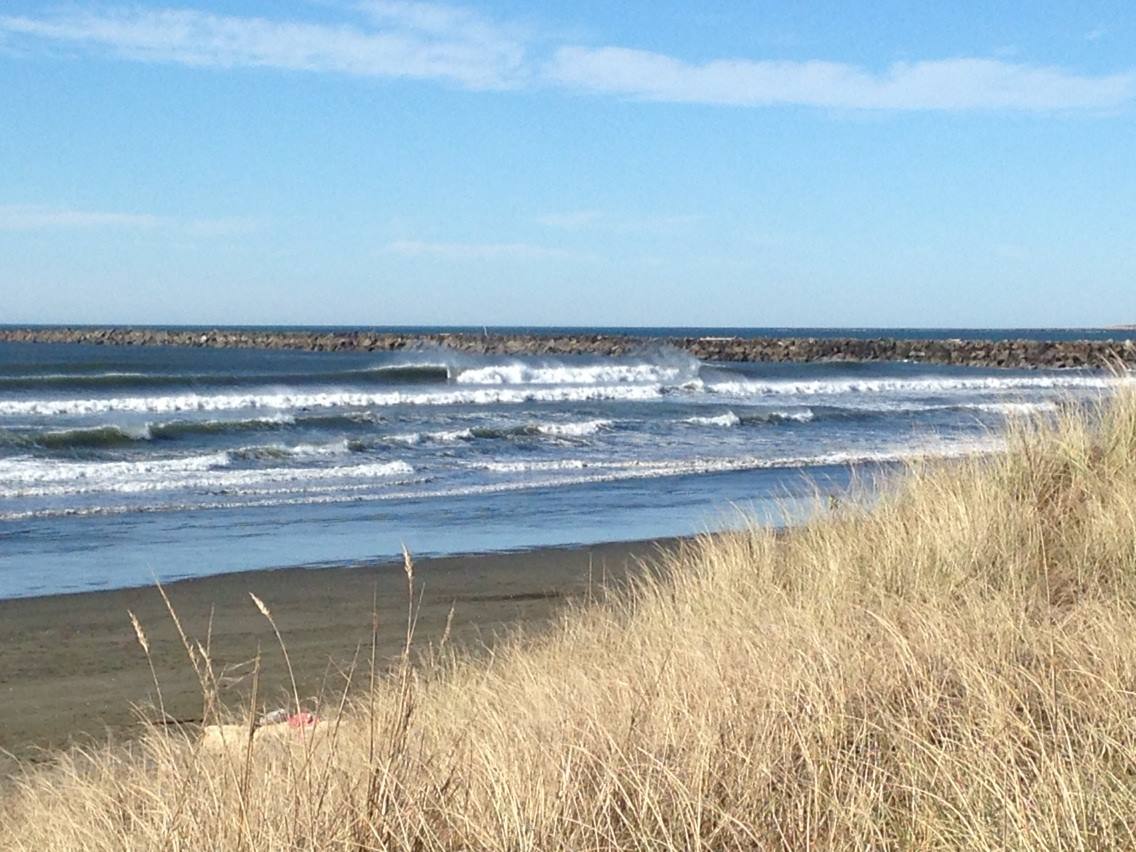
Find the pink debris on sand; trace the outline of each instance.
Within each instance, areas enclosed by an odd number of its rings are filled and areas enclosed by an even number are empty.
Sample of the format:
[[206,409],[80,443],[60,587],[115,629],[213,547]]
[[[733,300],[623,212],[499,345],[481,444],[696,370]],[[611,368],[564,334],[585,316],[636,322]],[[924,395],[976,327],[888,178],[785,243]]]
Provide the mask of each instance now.
[[291,728],[301,728],[314,727],[318,722],[318,717],[310,712],[303,711],[292,715],[288,718],[287,723]]

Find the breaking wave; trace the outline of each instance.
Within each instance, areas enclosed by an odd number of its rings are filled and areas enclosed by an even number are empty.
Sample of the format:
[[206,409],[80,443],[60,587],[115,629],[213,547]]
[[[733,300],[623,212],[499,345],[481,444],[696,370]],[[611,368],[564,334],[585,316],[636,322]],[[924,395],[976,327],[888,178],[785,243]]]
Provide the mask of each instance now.
[[504,364],[464,368],[457,373],[456,382],[460,384],[486,385],[584,385],[652,384],[669,385],[684,383],[697,377],[699,365],[693,358],[675,358],[668,362],[609,363],[581,365],[554,363],[533,364],[528,362],[516,361]]
[[[458,429],[390,434],[376,440],[380,443],[392,443],[407,446],[414,446],[425,443],[446,444],[479,439],[492,440],[541,436],[570,439],[591,436],[612,426],[614,421],[607,419],[594,419],[584,421],[537,423],[495,426],[476,426]],[[353,441],[352,447],[363,449],[371,445],[364,441]]]
[[[457,378],[458,384],[469,384],[468,388],[431,391],[367,391],[343,389],[314,392],[295,391],[108,397],[60,399],[0,400],[0,416],[77,416],[107,413],[162,413],[266,410],[288,412],[316,409],[412,406],[476,406],[538,402],[643,401],[678,393],[705,393],[737,399],[771,397],[876,397],[886,395],[943,395],[962,392],[1006,392],[1040,390],[1107,390],[1133,378],[1089,375],[1056,375],[1000,377],[943,377],[919,379],[763,380],[752,379],[709,382],[688,378],[685,368],[645,364],[568,367],[497,366],[461,371]],[[185,421],[168,429],[233,428],[227,424],[198,425],[202,421]],[[270,418],[254,418],[251,426]],[[790,413],[782,419],[796,419]]]
[[110,425],[105,426],[81,427],[70,429],[44,431],[27,437],[29,443],[45,449],[58,450],[96,448],[108,448],[133,444],[138,442],[151,440],[152,434],[147,424],[135,429]]
[[323,444],[304,443],[292,445],[274,444],[251,446],[228,451],[231,458],[248,460],[252,461],[282,459],[289,460],[324,459],[344,455],[352,451],[349,440],[345,439]]
[[356,408],[407,405],[434,406],[512,404],[531,402],[576,402],[610,400],[645,400],[659,398],[665,392],[661,385],[634,385],[612,386],[595,385],[537,388],[519,387],[486,388],[428,393],[333,391],[314,393],[218,394],[184,394],[175,396],[29,400],[0,400],[0,416],[75,416],[116,412],[161,413],[204,411],[234,411],[264,409],[276,411],[347,407]]
[[230,433],[237,432],[272,431],[296,424],[296,418],[288,414],[279,413],[269,416],[235,419],[178,420],[149,424],[147,428],[150,436],[154,438],[176,438],[186,436]]
[[916,379],[835,379],[799,381],[787,380],[740,380],[706,383],[703,388],[708,392],[724,396],[745,397],[778,396],[823,396],[897,394],[939,395],[948,393],[973,391],[1002,392],[1029,390],[1092,389],[1104,390],[1115,387],[1119,383],[1132,381],[1132,377],[1114,377],[1094,375],[1038,375],[1003,377],[943,377]]
[[[1003,446],[999,440],[991,438],[983,440],[934,443],[869,451],[834,451],[809,455],[765,457],[751,455],[727,457],[706,457],[678,460],[590,460],[586,459],[528,460],[509,462],[477,462],[473,467],[499,474],[520,473],[543,473],[568,470],[586,470],[593,471],[585,481],[598,482],[614,479],[645,478],[764,469],[825,467],[830,466],[888,464],[931,459],[947,459],[997,451]],[[567,484],[567,480],[556,480],[553,484]]]
[[685,419],[683,422],[694,425],[728,427],[739,426],[742,420],[732,411],[728,411],[722,414],[714,416],[693,416]]
[[537,424],[531,428],[538,434],[556,437],[576,438],[589,436],[609,428],[613,425],[613,420],[600,418],[591,420],[575,422]]
[[412,474],[415,470],[403,460],[323,467],[272,467],[235,469],[230,466],[241,455],[226,452],[172,459],[107,462],[79,462],[22,458],[0,459],[0,498],[53,497],[99,493],[135,494],[148,492],[191,491],[218,493],[244,489],[254,485],[334,483],[364,479],[378,479]]
[[807,423],[815,419],[817,414],[811,409],[805,408],[800,410],[748,411],[741,416],[730,410],[718,415],[708,416],[693,416],[685,419],[681,422],[696,425],[728,428],[749,424],[769,424],[785,422]]
[[[143,511],[187,511],[213,509],[307,505],[473,496],[513,491],[524,491],[621,481],[744,471],[891,464],[926,460],[955,458],[998,451],[1002,445],[992,442],[862,453],[843,452],[773,458],[745,457],[658,462],[599,463],[576,459],[547,462],[488,463],[483,469],[500,474],[569,474],[543,478],[528,476],[472,485],[408,491],[396,489],[410,483],[403,479],[387,479],[384,490],[374,490],[372,483],[338,484],[332,489],[317,491],[307,488],[285,489],[233,489],[243,499],[157,504],[146,506],[94,506],[77,509],[44,509],[0,514],[0,520],[20,520],[37,517],[112,514]],[[401,462],[392,462],[383,473],[368,476],[400,477],[411,474],[413,469]],[[111,489],[129,493],[131,489]]]
[[57,451],[84,449],[109,449],[134,445],[145,442],[203,435],[256,431],[273,431],[295,424],[295,418],[288,415],[227,420],[181,420],[145,423],[133,426],[115,425],[80,426],[63,429],[46,429],[0,430],[0,443],[11,446],[34,447]]

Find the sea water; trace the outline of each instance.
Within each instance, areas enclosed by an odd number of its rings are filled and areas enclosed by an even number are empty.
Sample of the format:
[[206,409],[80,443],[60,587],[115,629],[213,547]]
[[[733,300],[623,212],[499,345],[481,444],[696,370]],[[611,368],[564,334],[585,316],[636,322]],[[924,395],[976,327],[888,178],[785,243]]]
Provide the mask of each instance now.
[[428,348],[386,354],[0,344],[0,598],[110,588],[252,568],[350,563],[391,557],[404,545],[417,554],[474,552],[687,534],[739,523],[743,516],[783,524],[808,511],[819,493],[836,492],[909,459],[997,452],[1005,419],[1099,398],[1124,379],[1089,371],[1013,371],[900,363],[746,364],[701,363],[682,352],[654,345],[623,358],[475,356]]

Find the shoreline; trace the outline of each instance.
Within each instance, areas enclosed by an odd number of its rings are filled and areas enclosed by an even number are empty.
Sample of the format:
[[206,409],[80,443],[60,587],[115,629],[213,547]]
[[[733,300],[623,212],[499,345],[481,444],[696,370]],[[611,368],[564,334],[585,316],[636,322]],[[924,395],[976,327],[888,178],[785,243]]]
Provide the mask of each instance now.
[[518,334],[454,332],[423,334],[370,331],[270,331],[250,329],[161,329],[121,326],[0,328],[0,342],[74,344],[109,346],[159,346],[296,350],[300,351],[385,352],[441,347],[472,354],[557,356],[566,355],[624,356],[665,347],[681,350],[700,360],[724,362],[863,362],[896,361],[993,368],[1056,369],[1136,365],[1136,341],[965,340],[951,339],[760,337],[650,337],[595,333],[530,333]]
[[[153,683],[127,612],[135,613],[147,636],[169,716],[189,723],[200,717],[200,689],[157,589],[151,586],[0,600],[0,695],[5,705],[5,724],[0,727],[0,778],[5,775],[3,751],[27,759],[44,750],[126,736],[138,722],[133,707],[152,700]],[[190,637],[204,644],[211,631],[211,652],[219,669],[231,666],[227,697],[234,701],[247,691],[248,663],[260,648],[263,658],[259,693],[266,701],[285,692],[287,674],[269,624],[250,602],[250,591],[268,604],[288,646],[301,697],[333,699],[341,692],[346,672],[358,647],[369,653],[373,607],[379,618],[378,651],[381,666],[402,650],[407,612],[406,580],[400,561],[343,567],[258,569],[175,581],[164,587]],[[450,645],[478,654],[522,625],[527,630],[547,627],[564,607],[632,577],[681,544],[679,537],[578,546],[415,559],[416,598],[420,606],[415,645],[420,651],[439,642],[453,608]]]

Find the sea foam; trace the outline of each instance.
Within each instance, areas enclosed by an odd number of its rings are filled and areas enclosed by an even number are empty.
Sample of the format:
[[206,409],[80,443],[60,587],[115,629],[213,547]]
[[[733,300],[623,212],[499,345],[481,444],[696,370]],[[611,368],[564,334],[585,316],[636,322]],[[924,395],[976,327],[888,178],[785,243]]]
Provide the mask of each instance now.
[[933,395],[955,392],[981,391],[992,392],[1024,390],[1089,389],[1109,389],[1122,382],[1131,382],[1132,378],[1082,375],[1037,375],[1039,376],[985,377],[943,377],[916,379],[863,379],[787,380],[738,380],[707,383],[704,389],[710,393],[724,396],[745,397],[778,396],[833,396],[890,394]]
[[660,385],[589,386],[473,388],[466,390],[408,393],[389,391],[372,393],[346,390],[309,393],[194,394],[76,399],[0,400],[0,416],[78,416],[113,412],[160,413],[206,411],[237,411],[263,409],[282,411],[344,407],[352,408],[397,406],[518,404],[528,402],[576,402],[610,400],[646,400],[661,397],[665,389]]
[[181,490],[194,491],[226,491],[278,483],[323,483],[410,475],[414,467],[403,461],[373,462],[351,465],[311,467],[271,467],[235,469],[230,467],[237,454],[221,452],[180,458],[137,461],[79,462],[21,457],[0,460],[0,498],[52,497],[96,493],[137,493]]
[[517,361],[505,364],[466,368],[457,373],[456,381],[460,384],[486,385],[577,385],[652,384],[674,384],[687,380],[697,372],[697,362],[674,365],[648,363],[581,365],[534,365]]

